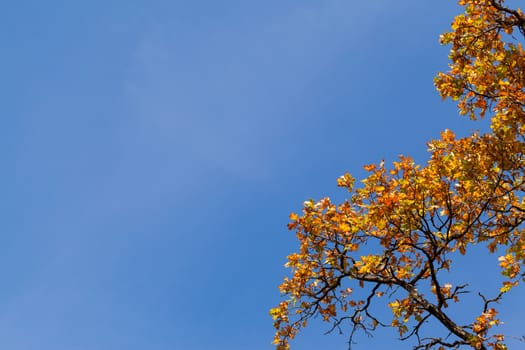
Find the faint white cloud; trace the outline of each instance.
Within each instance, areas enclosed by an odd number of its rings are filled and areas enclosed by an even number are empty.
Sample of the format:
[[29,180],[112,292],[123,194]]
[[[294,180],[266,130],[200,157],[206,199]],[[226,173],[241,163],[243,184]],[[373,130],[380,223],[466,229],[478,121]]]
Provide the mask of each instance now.
[[127,97],[135,118],[128,127],[139,128],[155,142],[162,142],[173,150],[179,164],[192,164],[198,169],[209,169],[244,178],[266,178],[271,169],[270,149],[284,137],[296,136],[289,133],[290,120],[296,117],[288,114],[291,106],[307,96],[304,91],[331,68],[332,63],[340,59],[342,52],[367,43],[366,31],[373,27],[380,2],[364,5],[342,0],[332,0],[321,2],[310,2],[282,12],[276,12],[268,17],[253,17],[238,24],[229,22],[197,25],[180,28],[167,23],[157,22],[144,34],[138,44],[127,82]]

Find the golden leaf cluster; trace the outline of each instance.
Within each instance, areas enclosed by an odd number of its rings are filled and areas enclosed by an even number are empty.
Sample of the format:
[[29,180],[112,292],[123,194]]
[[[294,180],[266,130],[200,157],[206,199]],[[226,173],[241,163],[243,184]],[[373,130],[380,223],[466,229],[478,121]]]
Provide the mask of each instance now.
[[[517,37],[525,39],[525,16],[521,10],[508,8],[502,0],[460,0],[464,12],[454,19],[451,30],[440,37],[442,44],[451,46],[449,71],[437,74],[435,85],[442,97],[458,101],[459,113],[474,119],[490,117],[491,132],[459,138],[450,130],[443,131],[440,138],[428,143],[429,161],[419,166],[409,157],[402,156],[388,168],[383,162],[364,166],[368,174],[357,188],[351,174],[343,174],[336,183],[350,193],[349,199],[339,204],[334,203],[328,198],[304,203],[302,213],[290,215],[289,229],[295,231],[300,245],[297,252],[288,256],[287,265],[293,273],[279,287],[282,294],[289,298],[270,311],[277,331],[274,342],[278,350],[289,349],[289,343],[310,318],[320,316],[335,329],[350,325],[351,335],[356,331],[371,332],[379,326],[396,327],[403,340],[415,336],[418,340],[417,348],[455,348],[463,345],[478,349],[506,349],[503,334],[490,334],[490,329],[499,324],[496,309],[489,306],[522,281],[524,276],[525,248],[524,222],[525,218],[525,53]],[[456,253],[465,254],[475,245],[486,245],[489,253],[505,252],[498,260],[505,280],[494,299],[484,299],[484,307],[480,315],[467,324],[457,323],[447,311],[450,302],[460,302],[464,285],[455,286],[443,282],[441,277],[450,270]],[[456,339],[452,340],[438,336],[420,339],[419,333],[429,318],[438,322]],[[373,306],[382,295],[389,296],[392,318],[386,322],[379,319],[374,312]]]

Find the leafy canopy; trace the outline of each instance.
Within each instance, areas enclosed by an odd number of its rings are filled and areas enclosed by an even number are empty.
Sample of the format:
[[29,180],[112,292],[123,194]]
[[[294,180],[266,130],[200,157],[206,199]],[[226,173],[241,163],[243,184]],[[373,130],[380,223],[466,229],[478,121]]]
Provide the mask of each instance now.
[[[402,157],[389,168],[382,163],[364,166],[369,174],[356,189],[352,175],[346,174],[338,178],[338,186],[348,189],[349,199],[340,204],[332,203],[329,198],[305,201],[301,215],[291,213],[289,229],[294,230],[300,243],[300,249],[287,257],[292,273],[278,288],[288,298],[270,311],[276,330],[274,342],[279,350],[288,349],[289,343],[311,318],[319,316],[334,329],[350,328],[350,344],[356,331],[372,332],[381,326],[396,327],[402,340],[415,339],[415,349],[438,349],[468,347],[476,349],[506,349],[505,335],[497,333],[498,312],[495,304],[503,298],[504,294],[523,281],[525,257],[525,195],[525,55],[521,42],[525,37],[525,15],[521,9],[508,7],[503,0],[459,0],[464,12],[454,19],[451,30],[440,37],[440,43],[451,46],[449,71],[437,74],[435,84],[443,99],[450,98],[458,102],[459,112],[475,120],[490,116],[491,131],[484,134],[476,133],[457,139],[451,130],[442,131],[440,139],[428,142],[429,161],[424,165],[416,165],[410,157]],[[488,252],[500,254],[499,262],[504,280],[490,297],[481,295],[481,306],[466,323],[457,321],[447,308],[453,303],[461,302],[467,286],[444,283],[443,278],[452,267],[456,256],[480,244],[488,247]],[[392,313],[391,319],[383,320],[376,315],[373,306],[385,300]],[[428,337],[428,323],[439,324],[444,332],[432,330]]]

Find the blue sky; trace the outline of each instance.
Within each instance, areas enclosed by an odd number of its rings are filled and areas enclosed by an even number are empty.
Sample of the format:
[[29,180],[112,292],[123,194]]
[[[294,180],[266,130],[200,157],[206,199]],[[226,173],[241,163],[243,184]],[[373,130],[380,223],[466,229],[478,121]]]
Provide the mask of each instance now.
[[[0,155],[3,160],[0,250],[0,347],[11,350],[208,349],[272,349],[273,327],[267,310],[280,301],[277,287],[285,273],[285,256],[296,248],[293,233],[286,231],[289,211],[297,211],[304,199],[344,195],[335,187],[335,179],[347,170],[360,177],[362,164],[394,159],[401,153],[425,161],[425,143],[447,127],[462,135],[480,126],[457,116],[455,105],[441,101],[431,82],[436,72],[446,68],[448,48],[440,47],[437,39],[458,11],[453,2],[313,0],[221,1],[21,1],[6,3],[0,16],[2,55],[0,94],[2,98]],[[345,348],[344,337],[320,335],[324,328],[313,327],[296,341],[296,349]],[[392,337],[361,338],[361,348],[382,344],[406,348],[407,344],[392,345]],[[509,317],[522,317],[509,310]]]

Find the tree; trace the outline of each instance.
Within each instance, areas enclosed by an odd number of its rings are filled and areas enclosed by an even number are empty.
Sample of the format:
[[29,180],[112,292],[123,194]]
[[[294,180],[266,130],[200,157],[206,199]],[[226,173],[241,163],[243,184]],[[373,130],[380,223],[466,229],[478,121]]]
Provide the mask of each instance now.
[[[454,19],[451,31],[440,36],[441,44],[451,45],[449,71],[437,74],[435,84],[442,97],[458,101],[459,112],[475,120],[490,116],[491,131],[484,134],[476,133],[457,139],[452,131],[445,130],[439,139],[428,142],[429,160],[425,165],[416,165],[410,157],[402,157],[389,168],[382,163],[364,166],[369,174],[356,189],[352,175],[346,174],[338,178],[338,185],[349,190],[349,199],[340,204],[332,203],[329,198],[304,203],[301,215],[291,214],[289,228],[295,231],[300,244],[298,252],[287,256],[287,265],[293,272],[278,288],[288,298],[270,311],[277,331],[274,342],[279,350],[289,349],[289,341],[314,317],[320,317],[331,325],[331,330],[350,328],[350,344],[356,331],[371,333],[379,327],[396,327],[402,340],[414,339],[414,349],[472,348],[477,349],[506,349],[505,336],[497,332],[498,319],[497,302],[504,299],[505,294],[524,280],[525,247],[525,53],[519,41],[525,39],[525,15],[521,10],[509,7],[501,0],[459,0],[464,12]],[[444,279],[459,254],[464,254],[477,245],[487,246],[488,252],[497,254],[504,281],[495,287],[492,295],[480,295],[480,307],[466,323],[449,313],[451,303],[462,303],[468,288],[467,284],[450,285]],[[375,309],[387,305],[393,314],[387,321],[379,318]],[[443,332],[432,330],[429,336],[429,325],[439,324]]]

